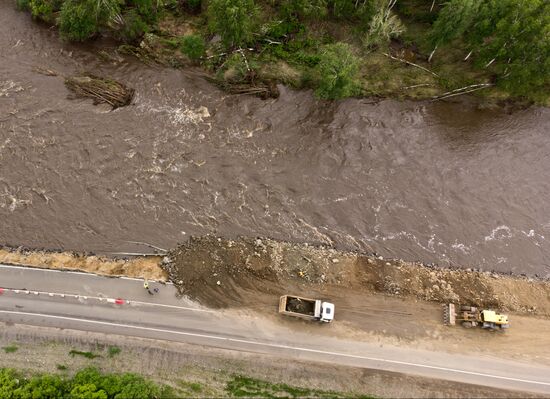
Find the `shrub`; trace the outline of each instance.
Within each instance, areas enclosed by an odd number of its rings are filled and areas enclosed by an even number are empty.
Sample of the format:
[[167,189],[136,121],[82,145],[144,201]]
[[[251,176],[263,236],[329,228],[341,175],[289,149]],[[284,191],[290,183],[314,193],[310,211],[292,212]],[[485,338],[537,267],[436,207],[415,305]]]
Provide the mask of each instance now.
[[258,12],[258,10],[253,0],[211,0],[208,6],[208,22],[211,30],[220,35],[224,44],[228,47],[237,47],[252,42],[252,36],[255,22]]
[[120,353],[121,351],[121,349],[119,347],[115,346],[110,346],[108,349],[109,358],[110,357],[112,357]]
[[99,27],[98,22],[94,16],[91,1],[68,0],[63,5],[61,9],[59,24],[60,34],[65,38],[72,41],[84,41],[95,35],[98,31]]
[[15,345],[11,345],[1,348],[3,349],[5,353],[13,353],[17,351],[18,349],[19,348]]
[[157,0],[132,0],[127,3],[129,7],[134,7],[136,13],[140,16],[142,20],[150,24],[156,22],[157,18]]
[[73,41],[84,41],[92,37],[99,32],[100,27],[109,24],[118,24],[123,21],[120,15],[120,3],[116,0],[67,0],[62,4],[59,22],[59,28],[62,36],[67,39]]
[[337,18],[346,19],[351,19],[368,20],[372,17],[375,6],[375,1],[371,0],[354,1],[352,0],[329,0],[328,6],[333,16]]
[[306,18],[317,18],[324,17],[327,13],[327,0],[283,0],[281,7],[281,12],[286,20],[293,20],[295,19],[302,20]]
[[359,93],[359,87],[357,83],[357,75],[359,67],[359,59],[352,53],[349,45],[344,43],[337,43],[324,46],[322,51],[319,64],[317,66],[317,70],[319,74],[319,85],[316,91],[317,96],[326,99],[336,99],[353,96]]
[[183,37],[181,45],[181,51],[191,59],[196,60],[200,59],[203,55],[205,51],[206,46],[204,41],[201,36],[195,35],[188,35]]
[[378,3],[378,8],[369,23],[369,28],[364,40],[364,44],[368,47],[373,46],[379,46],[388,43],[391,38],[397,37],[403,33],[405,29],[398,16],[393,13],[392,9],[395,4],[396,0],[380,0]]
[[72,350],[68,353],[72,356],[78,355],[81,356],[85,357],[89,359],[93,359],[102,356],[92,353],[94,352],[87,352],[75,350]]
[[26,11],[30,11],[30,0],[16,0],[16,5],[19,10]]
[[53,22],[54,20],[53,13],[59,11],[61,4],[61,0],[29,0],[28,3],[32,16],[47,22]]
[[135,42],[142,38],[144,34],[148,32],[149,28],[147,23],[143,19],[140,15],[135,9],[132,9],[123,14],[122,19],[124,21],[121,28],[118,32],[117,36],[122,40],[126,42]]

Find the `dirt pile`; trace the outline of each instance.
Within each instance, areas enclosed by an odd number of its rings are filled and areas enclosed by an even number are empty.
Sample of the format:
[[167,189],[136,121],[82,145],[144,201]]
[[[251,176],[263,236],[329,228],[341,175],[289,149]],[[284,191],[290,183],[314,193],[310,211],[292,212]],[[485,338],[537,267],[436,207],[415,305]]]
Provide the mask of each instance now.
[[331,287],[346,287],[356,292],[367,293],[381,293],[393,296],[414,298],[427,301],[463,303],[512,311],[550,315],[550,282],[472,270],[455,270],[430,267],[422,264],[355,253],[338,251],[327,247],[276,241],[264,238],[241,238],[237,240],[228,240],[209,236],[192,238],[172,251],[163,259],[161,266],[178,288],[181,293],[211,306],[220,307],[246,305],[250,297],[247,293],[279,295],[293,289],[312,288],[323,293],[329,293]]
[[167,277],[164,271],[159,267],[160,257],[156,256],[151,256],[128,259],[113,259],[92,255],[79,254],[70,252],[42,251],[36,250],[16,249],[7,247],[5,248],[0,248],[0,263],[30,266],[41,268],[68,270],[77,270],[101,275],[116,276],[122,276],[146,278],[151,280],[166,281]]

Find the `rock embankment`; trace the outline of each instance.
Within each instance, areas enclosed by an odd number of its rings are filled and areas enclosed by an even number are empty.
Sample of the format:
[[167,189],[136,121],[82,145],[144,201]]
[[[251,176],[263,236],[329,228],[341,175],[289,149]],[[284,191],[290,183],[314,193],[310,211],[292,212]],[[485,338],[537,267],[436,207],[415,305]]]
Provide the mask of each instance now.
[[176,285],[181,293],[209,305],[222,307],[239,305],[243,292],[275,295],[285,292],[289,287],[306,286],[328,294],[332,287],[346,287],[356,292],[378,293],[427,301],[462,303],[497,308],[503,310],[550,316],[550,282],[469,269],[445,269],[397,259],[385,259],[379,256],[340,251],[327,247],[276,241],[264,238],[244,238],[230,240],[209,236],[192,238],[173,250],[163,259],[161,266]]

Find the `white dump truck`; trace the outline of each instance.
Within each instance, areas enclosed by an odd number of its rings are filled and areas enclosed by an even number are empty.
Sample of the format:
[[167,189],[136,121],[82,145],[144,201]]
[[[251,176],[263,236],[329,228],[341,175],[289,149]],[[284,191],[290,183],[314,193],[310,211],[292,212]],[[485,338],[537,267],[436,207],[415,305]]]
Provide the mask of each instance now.
[[280,297],[279,304],[279,313],[290,316],[299,317],[307,320],[311,320],[330,323],[334,319],[334,304],[317,299],[313,299],[289,295],[284,295]]

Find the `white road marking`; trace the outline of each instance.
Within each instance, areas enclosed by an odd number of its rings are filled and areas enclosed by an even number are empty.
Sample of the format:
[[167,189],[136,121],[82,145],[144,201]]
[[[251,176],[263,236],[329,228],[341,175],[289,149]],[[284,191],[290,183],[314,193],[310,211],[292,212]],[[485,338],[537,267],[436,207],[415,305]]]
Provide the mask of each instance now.
[[328,355],[388,363],[428,369],[438,370],[453,373],[479,376],[483,377],[546,386],[550,386],[550,382],[531,380],[509,377],[477,372],[423,364],[357,355],[291,346],[287,345],[253,341],[206,334],[202,334],[157,328],[132,325],[94,320],[36,313],[0,310],[0,313],[22,315],[65,320],[116,327],[142,330],[173,334],[211,339],[213,340],[233,342],[282,349],[286,349]]
[[[135,304],[148,306],[155,307],[162,307],[183,310],[199,312],[212,313],[216,313],[216,311],[208,309],[200,308],[195,308],[173,305],[164,304],[158,303],[154,303],[131,300],[124,299],[127,304]],[[51,297],[60,296],[61,298],[70,297],[77,299],[81,299],[85,300],[89,299],[96,300],[103,302],[106,298],[109,303],[114,303],[117,298],[110,298],[91,296],[83,296],[76,294],[70,294],[55,292],[33,291],[32,292],[34,295],[45,294]],[[10,292],[19,293],[20,291],[15,289],[7,288],[3,288],[5,292]],[[23,291],[28,294],[30,291]]]

